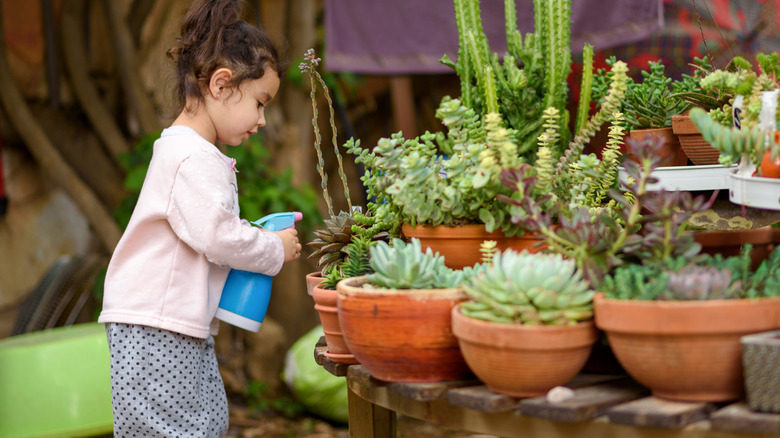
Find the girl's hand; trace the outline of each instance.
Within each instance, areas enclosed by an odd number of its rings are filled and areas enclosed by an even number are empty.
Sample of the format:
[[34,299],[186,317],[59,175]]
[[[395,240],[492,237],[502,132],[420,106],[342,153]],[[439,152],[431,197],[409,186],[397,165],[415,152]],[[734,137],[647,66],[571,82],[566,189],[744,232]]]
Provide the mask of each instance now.
[[299,259],[302,247],[298,238],[298,231],[294,228],[288,228],[283,230],[274,232],[282,239],[284,250],[284,262],[286,263]]

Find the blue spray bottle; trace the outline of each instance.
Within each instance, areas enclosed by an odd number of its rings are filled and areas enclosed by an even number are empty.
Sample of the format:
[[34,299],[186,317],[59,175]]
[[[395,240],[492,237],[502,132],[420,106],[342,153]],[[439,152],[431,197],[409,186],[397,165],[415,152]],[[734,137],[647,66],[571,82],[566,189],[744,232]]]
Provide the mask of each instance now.
[[[272,277],[264,274],[232,269],[227,278],[216,314],[216,318],[235,326],[254,332],[259,331],[269,304],[272,284]],[[295,222],[302,219],[302,212],[284,212],[271,214],[251,223],[270,231],[277,231],[295,226]]]

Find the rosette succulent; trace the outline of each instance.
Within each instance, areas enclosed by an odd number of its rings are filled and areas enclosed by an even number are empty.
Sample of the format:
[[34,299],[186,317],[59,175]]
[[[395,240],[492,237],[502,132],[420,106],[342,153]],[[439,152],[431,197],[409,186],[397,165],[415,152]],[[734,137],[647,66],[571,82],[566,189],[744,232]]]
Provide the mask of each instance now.
[[469,317],[496,322],[532,325],[570,325],[593,318],[592,301],[594,294],[573,261],[554,254],[532,254],[525,251],[519,253],[509,250],[504,252],[494,254],[490,265],[484,266],[481,271],[464,284],[469,300],[460,305],[462,313]]
[[444,257],[428,248],[423,252],[419,239],[414,238],[408,243],[395,237],[389,244],[383,241],[378,242],[370,248],[370,265],[374,272],[367,276],[368,283],[365,287],[372,287],[387,289],[433,289],[458,287],[476,268],[461,270],[454,270],[444,265]]

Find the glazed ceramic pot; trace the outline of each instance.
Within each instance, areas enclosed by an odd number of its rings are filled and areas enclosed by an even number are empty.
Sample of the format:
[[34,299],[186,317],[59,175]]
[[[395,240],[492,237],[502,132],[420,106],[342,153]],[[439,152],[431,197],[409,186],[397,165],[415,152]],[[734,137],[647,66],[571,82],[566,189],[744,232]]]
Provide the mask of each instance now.
[[366,276],[346,279],[338,283],[338,309],[341,326],[348,348],[357,359],[376,379],[393,382],[430,382],[459,380],[469,375],[469,370],[461,355],[457,340],[452,334],[450,312],[453,306],[467,298],[462,289],[447,289],[401,290],[365,288]]
[[747,335],[777,328],[780,324],[780,298],[738,299],[694,301],[654,301],[606,298],[603,294],[597,294],[594,300],[595,319],[597,327],[605,332],[613,352],[627,373],[640,383],[651,389],[654,396],[677,401],[714,402],[733,400],[742,397],[744,393],[740,338]]
[[543,395],[555,386],[564,385],[577,375],[585,364],[598,337],[593,321],[583,322],[570,326],[528,326],[516,324],[504,324],[480,320],[463,315],[457,305],[451,312],[453,332],[457,338],[463,355],[469,367],[480,380],[493,391],[515,397],[531,397]]
[[472,266],[481,261],[480,245],[486,240],[496,241],[498,250],[512,249],[519,252],[525,250],[534,253],[543,250],[545,246],[543,237],[537,233],[526,233],[520,236],[507,237],[499,231],[487,232],[484,225],[478,224],[455,226],[439,226],[421,225],[413,226],[404,223],[401,230],[405,236],[410,238],[414,237],[419,239],[423,249],[430,248],[435,252],[439,252],[445,259],[445,264],[452,269],[461,269],[467,266]]
[[349,364],[353,364],[358,363],[355,357],[350,351],[344,339],[338,316],[337,299],[337,291],[323,288],[318,285],[314,285],[312,291],[312,295],[323,329],[327,345],[327,351],[323,354],[333,362]]

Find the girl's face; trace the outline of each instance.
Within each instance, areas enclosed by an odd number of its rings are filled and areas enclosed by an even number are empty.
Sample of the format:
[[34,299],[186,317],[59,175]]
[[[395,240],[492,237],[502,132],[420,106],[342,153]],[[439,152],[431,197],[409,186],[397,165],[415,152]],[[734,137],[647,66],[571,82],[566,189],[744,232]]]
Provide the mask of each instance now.
[[273,69],[267,68],[262,78],[244,81],[238,89],[223,90],[220,94],[221,100],[212,108],[211,115],[216,134],[216,140],[222,143],[235,146],[240,144],[250,136],[257,133],[258,128],[266,125],[264,109],[275,96],[280,86],[280,80],[278,75]]

